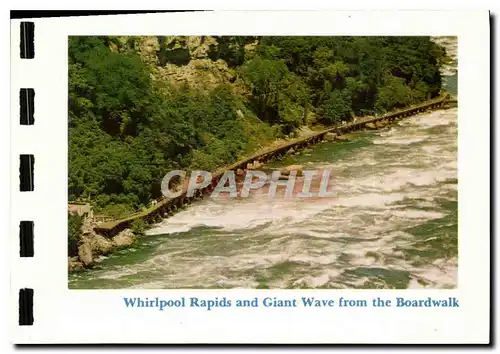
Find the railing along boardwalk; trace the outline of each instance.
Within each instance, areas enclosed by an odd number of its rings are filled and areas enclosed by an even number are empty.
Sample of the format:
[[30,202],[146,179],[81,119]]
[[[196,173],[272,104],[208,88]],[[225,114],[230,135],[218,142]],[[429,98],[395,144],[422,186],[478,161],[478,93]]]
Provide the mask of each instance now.
[[246,169],[256,161],[263,163],[283,157],[293,147],[295,151],[317,143],[323,140],[328,133],[334,133],[339,135],[358,130],[364,129],[368,123],[375,123],[383,120],[392,121],[396,119],[406,117],[432,109],[441,108],[451,105],[457,105],[457,100],[446,94],[412,107],[394,111],[379,117],[359,118],[354,122],[342,125],[338,125],[310,135],[306,137],[295,140],[265,152],[261,152],[230,165],[219,169],[212,173],[212,183],[203,189],[196,191],[194,196],[188,198],[186,190],[177,198],[164,198],[159,200],[157,204],[143,211],[132,214],[122,219],[118,220],[108,221],[95,227],[96,232],[105,236],[112,237],[124,229],[129,227],[134,220],[138,219],[142,219],[148,223],[160,220],[164,217],[172,215],[185,205],[190,204],[193,200],[202,198],[204,194],[210,193],[215,187],[225,172],[229,170]]

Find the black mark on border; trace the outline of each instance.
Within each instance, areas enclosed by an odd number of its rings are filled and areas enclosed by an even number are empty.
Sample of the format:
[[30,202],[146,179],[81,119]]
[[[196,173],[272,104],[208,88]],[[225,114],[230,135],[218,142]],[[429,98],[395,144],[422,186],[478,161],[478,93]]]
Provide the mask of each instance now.
[[34,191],[34,155],[20,155],[20,191]]
[[34,100],[35,92],[33,88],[20,88],[20,125],[34,125]]
[[26,288],[24,289],[20,289],[19,294],[19,325],[23,326],[26,325],[33,325],[34,321],[33,314],[33,301],[34,293],[33,289]]
[[34,257],[34,221],[21,221],[19,226],[20,246],[20,257]]
[[20,55],[22,59],[33,59],[35,55],[34,46],[34,22],[21,22],[20,27],[21,25],[20,38]]

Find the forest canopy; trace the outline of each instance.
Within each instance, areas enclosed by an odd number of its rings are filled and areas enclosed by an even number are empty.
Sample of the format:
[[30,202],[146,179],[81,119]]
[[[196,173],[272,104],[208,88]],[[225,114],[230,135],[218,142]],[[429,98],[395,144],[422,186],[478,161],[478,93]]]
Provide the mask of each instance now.
[[[236,73],[236,79],[220,83],[211,89],[201,88],[189,84],[169,85],[154,77],[155,66],[144,61],[137,50],[115,37],[69,37],[69,199],[90,201],[97,209],[107,214],[117,216],[145,206],[150,200],[161,196],[160,185],[162,177],[170,170],[185,168],[211,170],[234,161],[277,137],[293,135],[300,126],[314,123],[328,125],[351,120],[354,116],[378,113],[420,102],[439,95],[441,88],[439,65],[445,56],[444,50],[426,37],[216,37],[206,57],[217,63],[223,62]],[[157,65],[187,65],[191,59],[189,48],[169,48],[164,37],[158,37]],[[249,44],[254,44],[254,51],[247,50]],[[308,118],[311,114],[316,118],[312,123]],[[126,43],[135,41],[133,36]]]

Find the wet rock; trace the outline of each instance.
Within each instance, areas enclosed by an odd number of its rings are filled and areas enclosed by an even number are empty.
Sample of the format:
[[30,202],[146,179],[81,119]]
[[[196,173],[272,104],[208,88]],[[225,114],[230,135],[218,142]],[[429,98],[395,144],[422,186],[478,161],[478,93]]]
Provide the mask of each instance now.
[[377,126],[373,123],[367,123],[366,122],[365,127],[372,130],[376,130],[377,128]]
[[133,244],[135,242],[136,238],[132,231],[130,229],[126,229],[122,231],[117,235],[113,237],[113,243],[118,247],[128,246]]
[[296,176],[298,177],[303,176],[303,166],[301,165],[290,165],[281,170],[281,175],[288,176],[289,176],[291,171],[297,171]]
[[70,272],[73,271],[83,269],[83,264],[79,259],[79,258],[75,256],[76,257],[68,257],[68,269]]
[[92,253],[96,255],[101,254],[105,255],[111,252],[114,246],[112,241],[111,241],[103,236],[99,235],[96,234],[91,240],[90,242]]
[[349,136],[345,135],[341,135],[337,137],[337,140],[342,141],[351,141],[351,138]]
[[92,252],[91,246],[89,242],[85,242],[78,246],[78,256],[81,261],[85,267],[92,265],[93,261]]
[[378,128],[382,128],[386,126],[387,125],[385,121],[379,121],[375,123],[376,127]]

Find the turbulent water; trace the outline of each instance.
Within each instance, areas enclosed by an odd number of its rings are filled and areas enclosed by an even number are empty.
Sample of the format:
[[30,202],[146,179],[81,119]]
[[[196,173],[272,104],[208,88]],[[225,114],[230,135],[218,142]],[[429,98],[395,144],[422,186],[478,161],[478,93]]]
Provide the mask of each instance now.
[[156,226],[132,248],[123,250],[103,259],[93,270],[70,273],[70,288],[375,288],[454,288],[457,281],[457,109],[446,109],[409,117],[384,130],[359,132],[351,142],[321,143],[269,167],[300,164],[307,168],[332,169],[330,185],[335,193],[335,198],[311,199],[269,199],[258,194],[246,199],[201,200]]

